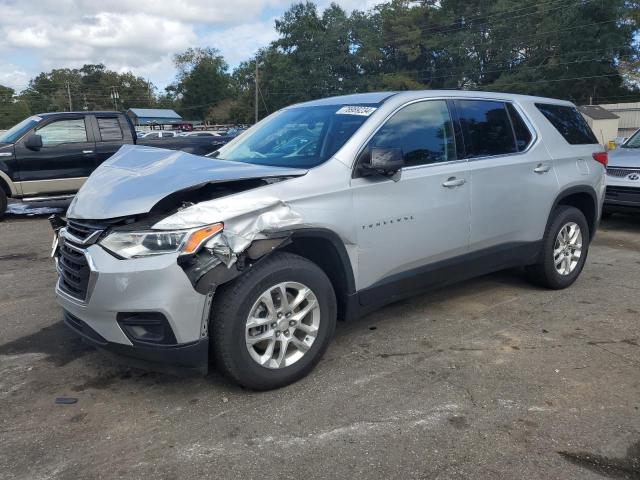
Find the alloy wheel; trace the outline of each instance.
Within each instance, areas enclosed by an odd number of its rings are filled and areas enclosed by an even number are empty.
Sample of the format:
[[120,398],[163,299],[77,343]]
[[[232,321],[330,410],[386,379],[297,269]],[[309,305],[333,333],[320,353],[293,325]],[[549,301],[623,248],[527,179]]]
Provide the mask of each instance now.
[[555,241],[553,254],[554,258],[554,264],[557,272],[562,275],[570,275],[575,269],[579,263],[582,252],[582,243],[583,239],[581,230],[578,224],[574,222],[569,222],[560,229]]
[[267,368],[278,369],[290,366],[300,360],[312,346],[317,337],[321,318],[319,304],[316,296],[310,288],[300,283],[294,282],[284,282],[273,286],[262,293],[253,305],[246,322],[245,333],[246,345],[252,359],[260,365]]

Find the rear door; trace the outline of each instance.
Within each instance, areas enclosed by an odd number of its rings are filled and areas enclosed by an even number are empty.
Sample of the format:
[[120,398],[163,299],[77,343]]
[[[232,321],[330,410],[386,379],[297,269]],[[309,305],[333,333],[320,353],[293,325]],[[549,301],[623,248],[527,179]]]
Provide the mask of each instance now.
[[511,102],[480,99],[458,99],[455,105],[464,136],[472,187],[471,192],[471,231],[470,250],[474,251],[495,248],[498,252],[503,249],[525,247],[529,243],[542,239],[550,210],[559,188],[552,160],[542,143],[538,141],[536,131],[518,106]]
[[421,271],[422,267],[466,253],[469,240],[469,215],[470,189],[467,161],[461,158],[457,148],[453,123],[445,100],[424,100],[404,106],[389,118],[373,136],[366,147],[398,148],[402,150],[405,166],[392,180],[378,175],[352,179],[355,220],[358,230],[358,266],[359,288],[408,281],[404,293],[423,287],[410,279]]
[[123,127],[119,118],[117,115],[96,115],[93,119],[95,132],[97,136],[96,143],[96,159],[97,165],[99,165],[114,154],[124,143],[131,143],[124,140],[127,132]]
[[16,146],[16,155],[19,165],[22,191],[24,196],[55,193],[69,193],[76,192],[95,167],[95,143],[91,126],[87,117],[80,115],[66,117],[51,120],[36,128],[34,133],[42,137],[42,148],[38,150],[32,150],[24,146],[25,136]]

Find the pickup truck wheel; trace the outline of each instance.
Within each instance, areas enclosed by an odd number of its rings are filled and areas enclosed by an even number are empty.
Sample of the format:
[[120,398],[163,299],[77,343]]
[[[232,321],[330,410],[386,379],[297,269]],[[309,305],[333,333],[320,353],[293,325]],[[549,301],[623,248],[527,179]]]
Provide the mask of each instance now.
[[588,225],[583,213],[575,207],[567,206],[561,206],[557,208],[543,240],[543,246],[540,263],[527,267],[528,274],[533,282],[544,287],[554,289],[563,289],[573,284],[583,269],[587,256],[590,241]]
[[221,372],[242,386],[256,390],[267,390],[281,387],[294,382],[308,374],[320,359],[326,349],[335,329],[337,308],[334,289],[326,274],[315,264],[299,256],[284,252],[274,254],[260,262],[235,280],[219,288],[215,293],[212,308],[210,326],[211,347],[214,361]]
[[0,189],[0,221],[5,216],[7,208],[8,202],[7,196],[3,189],[1,187]]

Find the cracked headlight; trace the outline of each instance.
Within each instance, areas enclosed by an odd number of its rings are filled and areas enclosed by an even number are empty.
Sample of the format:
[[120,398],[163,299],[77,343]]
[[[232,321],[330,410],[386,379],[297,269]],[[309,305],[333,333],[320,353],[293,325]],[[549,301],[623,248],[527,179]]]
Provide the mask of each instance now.
[[195,253],[205,242],[223,230],[223,224],[219,223],[194,229],[169,231],[152,230],[137,232],[113,232],[99,242],[101,246],[116,256],[127,259],[180,252],[178,253],[186,255]]

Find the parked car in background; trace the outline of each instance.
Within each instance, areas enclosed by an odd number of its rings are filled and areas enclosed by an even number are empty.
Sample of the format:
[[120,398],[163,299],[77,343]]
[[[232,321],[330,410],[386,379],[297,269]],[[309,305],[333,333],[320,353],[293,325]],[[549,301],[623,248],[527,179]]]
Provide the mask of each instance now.
[[615,137],[613,141],[615,148],[618,148],[628,140],[628,137]]
[[189,137],[206,137],[211,136],[218,137],[222,136],[219,133],[211,131],[192,131],[190,132],[184,132],[180,134],[180,136]]
[[228,141],[228,137],[147,138],[136,139],[135,132],[128,118],[122,113],[108,112],[62,112],[34,115],[22,121],[0,136],[0,219],[4,215],[9,197],[31,201],[46,200],[72,196],[96,168],[125,144],[138,144],[183,151],[203,155],[214,151]]
[[640,212],[640,129],[625,142],[617,148],[609,153],[609,161],[606,180],[607,184],[604,211],[607,216],[616,212]]
[[506,268],[524,266],[534,282],[552,289],[564,289],[574,283],[583,267],[599,221],[605,188],[604,169],[607,157],[580,113],[571,102],[499,93],[452,91],[417,91],[362,94],[324,99],[291,106],[275,113],[206,158],[127,146],[94,173],[71,203],[55,254],[59,276],[56,292],[68,326],[99,347],[159,364],[206,371],[211,357],[222,372],[240,384],[253,389],[277,388],[297,380],[312,371],[330,342],[338,318],[349,319],[391,302],[456,281]]
[[172,138],[180,134],[178,132],[167,130],[155,130],[149,132],[145,134],[143,138],[147,140],[160,139],[165,138]]
[[239,135],[245,131],[247,129],[245,128],[231,128],[226,131],[226,135],[230,137],[235,137]]

